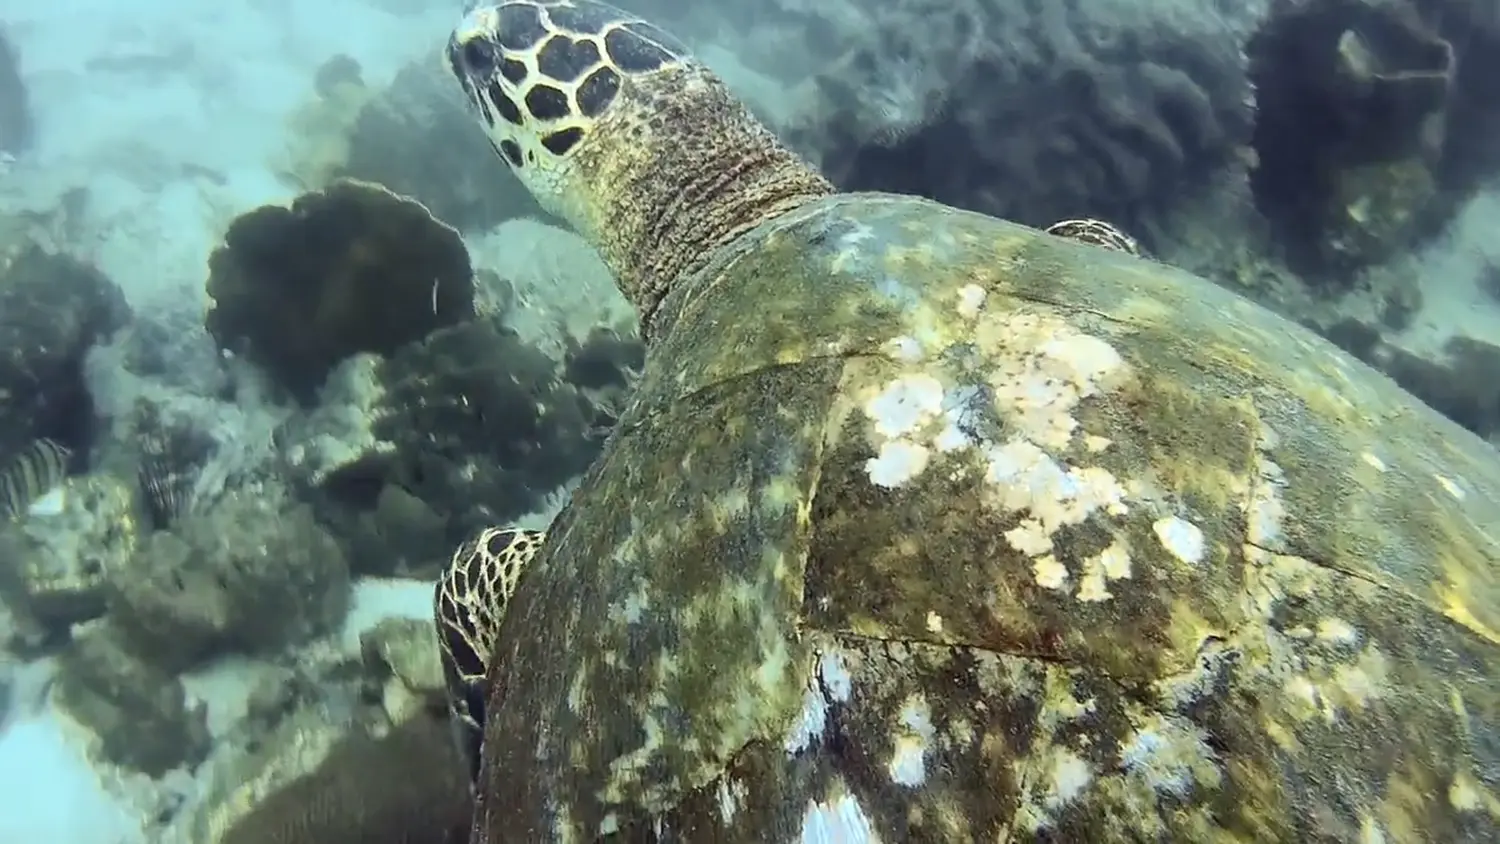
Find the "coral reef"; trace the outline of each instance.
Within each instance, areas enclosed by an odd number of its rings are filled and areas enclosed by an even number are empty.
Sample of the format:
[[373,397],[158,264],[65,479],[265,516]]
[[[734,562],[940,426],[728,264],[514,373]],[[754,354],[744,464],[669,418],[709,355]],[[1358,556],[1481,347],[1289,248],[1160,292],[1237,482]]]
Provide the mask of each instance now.
[[1192,189],[1210,171],[1235,158],[1248,141],[1253,110],[1240,47],[1265,7],[1260,1],[1230,6],[1208,2],[1013,3],[1002,0],[912,0],[890,4],[859,3],[865,26],[839,21],[830,49],[845,49],[842,57],[814,76],[809,104],[784,132],[842,187],[914,193],[1035,225],[1082,215],[1108,219],[1133,233],[1149,231],[1148,219]]
[[1385,260],[1443,222],[1453,206],[1439,190],[1438,174],[1449,117],[1449,95],[1455,71],[1454,50],[1405,6],[1367,0],[1283,0],[1248,45],[1258,110],[1253,142],[1258,161],[1250,179],[1257,206],[1272,224],[1295,270],[1318,279],[1348,280],[1354,271]]
[[467,839],[471,805],[462,762],[448,734],[442,714],[420,713],[388,727],[358,727],[330,736],[336,728],[324,727],[325,735],[314,741],[327,747],[308,764],[308,729],[282,729],[272,736],[260,761],[263,774],[244,778],[244,785],[222,798],[217,814],[208,818],[206,833],[194,840],[220,844],[461,844]]
[[209,740],[204,709],[189,706],[182,684],[171,674],[125,649],[117,632],[105,624],[95,623],[75,639],[61,659],[56,687],[56,701],[63,711],[91,730],[96,738],[100,755],[110,762],[157,777],[184,764],[194,765],[207,755]]
[[1464,427],[1492,441],[1500,441],[1500,384],[1494,376],[1500,369],[1500,345],[1464,336],[1451,336],[1444,345],[1443,354],[1434,360],[1418,355],[1386,340],[1378,328],[1354,319],[1346,319],[1323,330],[1326,336],[1346,351],[1385,373],[1410,393]]
[[61,511],[41,516],[28,516],[0,526],[0,591],[17,617],[27,644],[37,645],[65,636],[72,625],[98,617],[105,611],[107,579],[124,569],[138,542],[141,533],[134,485],[106,472],[68,478],[61,487]]
[[17,452],[39,438],[49,438],[80,454],[91,448],[95,415],[82,370],[87,350],[124,325],[130,314],[119,288],[95,268],[65,256],[47,252],[36,243],[28,240],[13,244],[0,255],[0,459]]
[[366,100],[348,132],[346,161],[334,171],[346,177],[379,183],[398,193],[415,198],[429,208],[436,218],[463,231],[485,230],[506,219],[523,215],[542,216],[541,210],[500,161],[483,133],[478,131],[464,101],[443,70],[430,61],[411,63],[398,72],[390,87]]
[[443,673],[434,626],[428,619],[390,618],[380,622],[360,637],[361,655],[372,693],[381,700],[385,711],[395,722],[420,712],[445,711],[447,703]]
[[370,184],[341,179],[324,190],[300,195],[290,207],[264,206],[238,217],[225,235],[225,243],[211,254],[207,290],[213,301],[204,324],[220,348],[244,356],[266,372],[275,383],[301,402],[312,403],[331,370],[341,361],[362,351],[386,355],[440,327],[459,323],[475,315],[472,271],[463,242],[454,230],[434,219],[422,205]]
[[22,75],[19,53],[10,36],[4,29],[0,29],[0,155],[7,155],[14,158],[28,150],[35,143],[35,129],[28,88]]
[[319,513],[350,545],[362,573],[433,572],[444,563],[455,544],[486,525],[508,521],[542,507],[552,493],[589,466],[614,422],[616,410],[642,360],[643,348],[635,337],[604,330],[571,347],[560,363],[521,341],[497,313],[438,331],[372,364],[346,400],[355,404],[348,415],[368,425],[363,439],[340,432],[334,440],[358,445],[347,450],[321,449],[317,416],[305,428],[286,432],[293,467],[321,492]]
[[181,516],[195,506],[195,493],[202,470],[214,453],[215,444],[205,432],[197,428],[164,420],[155,405],[138,400],[128,426],[139,434],[133,441],[138,450],[136,457],[135,474],[150,525],[155,531],[169,528]]
[[1494,141],[1500,134],[1500,5],[1490,0],[1406,0],[1431,30],[1453,46],[1457,66],[1450,95],[1449,116],[1440,175],[1442,183],[1450,189],[1471,186],[1500,171],[1500,145]]
[[154,664],[175,673],[223,653],[264,653],[323,634],[342,621],[348,605],[350,577],[342,549],[316,522],[307,506],[288,503],[273,494],[248,490],[230,493],[213,508],[185,516],[172,531],[158,531],[142,542],[136,553],[109,578],[108,616],[130,648]]
[[303,191],[320,189],[333,181],[349,155],[349,132],[364,105],[375,93],[365,85],[358,62],[346,55],[340,53],[330,58],[318,67],[313,77],[310,95],[288,118],[287,142],[271,166],[282,180]]

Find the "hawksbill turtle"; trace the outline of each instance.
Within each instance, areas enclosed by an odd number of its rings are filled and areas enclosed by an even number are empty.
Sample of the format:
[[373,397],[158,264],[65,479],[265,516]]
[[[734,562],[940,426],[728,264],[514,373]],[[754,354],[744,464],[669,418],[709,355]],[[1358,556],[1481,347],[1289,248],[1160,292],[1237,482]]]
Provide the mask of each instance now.
[[602,453],[545,534],[496,528],[460,550],[438,589],[437,610],[453,697],[475,765],[474,844],[520,841],[1240,841],[1500,841],[1500,453],[1310,332],[1199,278],[1153,261],[911,196],[840,192],[775,138],[682,43],[641,18],[592,0],[509,0],[469,10],[448,44],[448,60],[498,153],[542,206],[566,219],[597,248],[639,314],[649,357],[640,383]]

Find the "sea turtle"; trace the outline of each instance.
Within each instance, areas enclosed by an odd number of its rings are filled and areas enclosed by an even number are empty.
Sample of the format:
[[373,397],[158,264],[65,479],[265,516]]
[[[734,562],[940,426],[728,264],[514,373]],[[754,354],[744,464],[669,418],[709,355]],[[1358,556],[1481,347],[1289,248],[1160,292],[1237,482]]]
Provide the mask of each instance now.
[[542,206],[566,219],[596,247],[639,312],[648,354],[642,380],[607,444],[546,535],[499,530],[457,555],[438,606],[457,704],[481,723],[473,842],[626,840],[691,842],[884,841],[1497,841],[1500,805],[1500,453],[1306,330],[1199,278],[1152,261],[910,196],[841,193],[780,143],[679,42],[638,17],[591,0],[510,0],[470,10],[450,40],[447,57],[499,153]]

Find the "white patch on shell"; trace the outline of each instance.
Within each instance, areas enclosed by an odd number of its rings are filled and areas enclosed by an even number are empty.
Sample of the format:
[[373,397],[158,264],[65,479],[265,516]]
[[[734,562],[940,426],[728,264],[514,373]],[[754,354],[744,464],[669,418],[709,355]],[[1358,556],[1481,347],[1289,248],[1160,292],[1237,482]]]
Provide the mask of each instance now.
[[725,826],[729,826],[740,808],[744,805],[744,800],[748,793],[748,788],[742,781],[732,779],[727,773],[719,782],[717,788],[717,801],[721,819]]
[[1258,456],[1257,461],[1257,480],[1254,484],[1247,506],[1247,539],[1251,545],[1263,549],[1281,551],[1282,525],[1286,513],[1281,494],[1286,486],[1285,476],[1279,466],[1263,456]]
[[1301,666],[1305,672],[1288,677],[1282,687],[1287,698],[1290,710],[1297,718],[1308,719],[1320,716],[1326,724],[1338,723],[1344,712],[1362,710],[1373,701],[1383,697],[1389,688],[1389,666],[1385,655],[1371,644],[1353,655],[1345,651],[1339,655],[1343,662],[1319,661],[1304,661]]
[[827,801],[808,801],[799,837],[800,844],[877,844],[880,839],[874,835],[872,822],[855,798],[846,793]]
[[795,756],[810,747],[814,741],[822,736],[827,726],[828,702],[822,691],[815,682],[805,689],[803,705],[789,735],[783,745],[784,750],[790,755]]
[[1370,452],[1361,452],[1361,459],[1368,465],[1381,472],[1387,471],[1387,465],[1378,456]]
[[647,710],[641,714],[639,724],[643,737],[641,743],[638,747],[615,758],[609,764],[611,782],[616,783],[632,780],[657,758],[659,750],[664,746],[665,731],[660,720],[654,712]]
[[1086,559],[1083,564],[1083,571],[1076,596],[1081,602],[1089,603],[1105,601],[1113,597],[1107,586],[1108,582],[1129,577],[1131,570],[1129,552],[1120,541],[1116,541],[1099,553]]
[[940,381],[926,373],[899,376],[866,404],[865,411],[875,425],[876,431],[883,436],[892,438],[909,435],[939,414],[943,408],[944,389]]
[[877,437],[883,439],[876,456],[866,461],[865,468],[872,483],[885,488],[898,488],[924,472],[930,460],[931,450],[911,437],[943,413],[945,392],[942,383],[933,376],[923,373],[900,375],[865,403],[864,410],[873,423]]
[[569,710],[575,713],[583,712],[587,702],[586,677],[584,672],[580,670],[574,676],[570,683],[567,698]]
[[904,702],[898,715],[898,722],[894,731],[893,752],[887,768],[893,782],[910,787],[919,787],[925,780],[925,761],[935,736],[929,708],[925,700],[918,696],[911,696]]
[[1068,577],[1068,572],[1066,567],[1050,554],[1046,554],[1033,560],[1032,568],[1037,584],[1044,588],[1055,590],[1061,590],[1065,588]]
[[959,289],[958,314],[965,319],[973,319],[977,317],[987,298],[987,292],[982,286],[970,283]]
[[1061,808],[1076,799],[1092,781],[1093,773],[1086,760],[1067,749],[1059,748],[1054,750],[1051,768],[1049,772],[1049,791],[1043,803],[1050,810]]
[[1337,645],[1357,645],[1360,640],[1360,633],[1345,620],[1335,617],[1330,617],[1320,620],[1317,629],[1317,637],[1324,642]]
[[866,460],[865,468],[872,483],[885,488],[896,488],[904,485],[917,476],[927,467],[930,457],[930,452],[926,447],[916,443],[903,440],[893,440],[882,444],[877,457]]
[[1153,523],[1152,528],[1164,548],[1179,560],[1189,565],[1196,565],[1203,560],[1206,550],[1205,540],[1201,529],[1192,523],[1177,516],[1171,516],[1159,519]]
[[1202,731],[1191,725],[1186,726],[1177,719],[1170,719],[1154,714],[1135,731],[1121,749],[1121,765],[1128,773],[1142,778],[1151,789],[1161,795],[1185,799],[1197,783],[1216,788],[1223,776],[1217,766],[1217,756],[1205,740]]
[[1005,532],[1004,537],[1013,549],[1025,555],[1034,557],[1051,552],[1054,548],[1051,536],[1038,520],[1031,518],[1023,518],[1015,527]]
[[1101,569],[1106,579],[1111,580],[1125,579],[1131,577],[1131,560],[1128,550],[1122,542],[1117,540],[1098,555]]
[[803,705],[783,746],[788,755],[795,755],[805,750],[827,730],[827,715],[832,704],[848,702],[852,691],[852,678],[841,657],[835,652],[824,652],[819,657],[814,676],[810,677],[804,693]]
[[1086,396],[1098,391],[1100,379],[1124,366],[1124,360],[1110,343],[1090,335],[1078,333],[1071,336],[1054,338],[1043,345],[1040,350],[1043,355],[1069,368],[1068,376],[1072,382],[1081,386]]
[[916,338],[904,335],[895,338],[888,343],[891,356],[895,360],[907,363],[913,363],[920,362],[925,357],[922,345]]
[[988,481],[1001,488],[1001,505],[1011,511],[1027,510],[1050,535],[1061,527],[1080,524],[1101,508],[1112,515],[1124,515],[1128,510],[1124,503],[1125,491],[1111,473],[1099,467],[1073,467],[1059,462],[1036,445],[1024,439],[1014,439],[1002,445],[993,447],[988,452]]

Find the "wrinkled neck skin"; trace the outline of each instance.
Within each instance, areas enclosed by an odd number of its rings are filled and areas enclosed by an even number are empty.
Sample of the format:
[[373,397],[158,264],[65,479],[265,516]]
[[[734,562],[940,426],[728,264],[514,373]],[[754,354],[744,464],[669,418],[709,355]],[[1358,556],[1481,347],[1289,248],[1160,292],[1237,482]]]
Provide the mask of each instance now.
[[672,277],[660,280],[656,288],[661,292],[654,299],[636,303],[643,340],[648,343],[664,336],[675,325],[678,316],[702,285],[691,285],[697,274],[725,250],[733,247],[734,243],[766,222],[779,218],[829,194],[806,193],[787,196],[772,204],[758,204],[738,210],[745,214],[745,219],[753,219],[754,223],[727,233],[722,237],[704,241],[704,245],[695,255],[698,260],[685,263],[682,269]]
[[[581,152],[579,164],[588,177],[589,195],[602,198],[579,217],[622,291],[640,315],[643,337],[648,343],[668,328],[657,310],[671,287],[703,267],[719,250],[763,222],[835,192],[831,183],[767,131],[707,70],[688,65],[654,80],[652,89],[638,88],[622,93],[629,101],[619,117],[605,120],[599,131],[634,140],[632,144]],[[637,114],[650,115],[649,120],[631,120]]]

